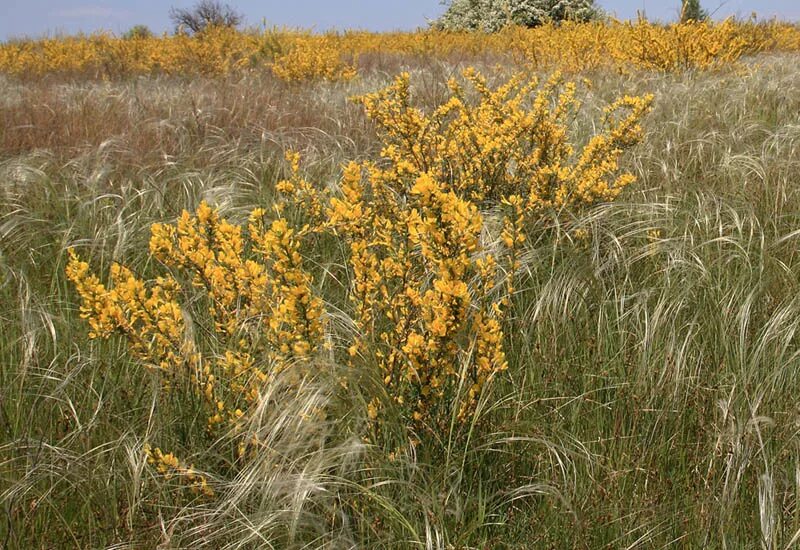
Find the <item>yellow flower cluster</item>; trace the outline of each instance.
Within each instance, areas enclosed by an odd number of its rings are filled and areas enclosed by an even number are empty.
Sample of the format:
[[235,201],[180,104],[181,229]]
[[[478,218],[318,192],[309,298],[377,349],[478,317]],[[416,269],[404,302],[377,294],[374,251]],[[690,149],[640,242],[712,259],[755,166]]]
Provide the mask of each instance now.
[[353,79],[357,73],[355,66],[347,63],[343,60],[343,53],[335,42],[330,37],[326,37],[321,40],[296,40],[294,45],[284,54],[277,57],[271,67],[274,75],[288,82],[296,82],[322,80],[332,81]]
[[[579,108],[575,83],[565,83],[558,73],[540,86],[537,80],[518,75],[496,88],[490,87],[482,76],[471,68],[463,74],[477,93],[477,101],[469,101],[463,87],[453,79],[450,83],[451,97],[427,114],[412,104],[409,74],[400,75],[388,88],[360,98],[368,115],[382,129],[385,146],[381,153],[395,168],[398,177],[428,174],[447,185],[462,198],[477,201],[505,202],[530,214],[549,208],[574,208],[614,199],[623,188],[635,179],[628,173],[619,174],[619,157],[641,139],[640,121],[650,108],[653,96],[623,97],[607,107],[602,130],[578,153],[571,142],[568,124],[569,115]],[[505,241],[518,239],[518,229],[514,236],[504,235]]]
[[214,491],[208,484],[206,477],[195,470],[193,465],[186,466],[172,453],[165,453],[159,448],[152,449],[149,445],[145,445],[144,449],[145,455],[149,464],[155,467],[156,471],[168,479],[175,477],[188,484],[192,491],[196,494],[210,498],[214,496]]
[[[185,211],[176,224],[154,224],[151,229],[150,254],[186,281],[183,290],[194,297],[190,302],[205,302],[211,326],[202,328],[214,334],[214,338],[202,345],[189,339],[181,306],[176,300],[182,287],[174,277],[161,277],[148,284],[133,276],[129,270],[115,264],[111,270],[113,288],[107,289],[73,252],[66,272],[82,299],[81,314],[89,320],[92,338],[106,338],[115,333],[122,333],[136,357],[171,374],[186,374],[207,403],[209,428],[225,423],[235,427],[248,409],[258,398],[261,385],[276,373],[297,362],[306,361],[315,354],[322,340],[324,330],[322,301],[312,290],[312,277],[304,270],[300,247],[300,235],[280,216],[268,223],[265,211],[257,210],[252,213],[247,230],[220,217],[218,212],[203,201],[194,216]],[[198,311],[195,324],[202,323],[202,311]]]
[[[301,242],[294,229],[290,228],[286,220],[281,218],[274,220],[267,229],[264,223],[264,211],[257,209],[251,215],[251,237],[258,251],[271,262],[273,305],[270,312],[268,339],[281,356],[282,361],[287,362],[291,360],[306,359],[315,353],[323,336],[323,328],[321,320],[323,313],[322,299],[315,295],[312,289],[312,277],[304,270],[301,252]],[[308,231],[308,226],[299,233]]]
[[737,23],[732,20],[716,23],[709,21],[696,22],[692,21],[681,25],[663,26],[641,20],[636,23],[627,23],[621,26],[621,32],[627,37],[609,49],[621,68],[628,62],[637,68],[664,71],[674,71],[684,69],[707,69],[731,64],[748,54],[756,53],[768,48],[771,37],[765,27]]
[[171,277],[160,277],[149,284],[138,278],[128,269],[116,263],[111,266],[111,279],[114,287],[108,290],[96,276],[90,273],[89,265],[79,259],[74,250],[69,249],[70,260],[66,269],[67,276],[74,284],[82,299],[81,316],[88,319],[91,328],[90,338],[106,338],[115,333],[122,334],[127,339],[132,353],[148,366],[172,374],[194,365],[197,359],[191,343],[185,339],[185,325],[180,306],[176,300],[179,289],[178,283]]
[[47,73],[88,74],[100,78],[114,78],[127,75],[151,73],[220,75],[239,70],[270,67],[278,77],[290,81],[313,79],[341,80],[355,76],[355,66],[345,61],[369,54],[393,54],[431,58],[446,58],[454,54],[462,56],[508,55],[534,68],[569,72],[605,68],[623,71],[634,69],[669,71],[691,68],[706,69],[730,65],[743,56],[765,51],[800,51],[800,27],[786,22],[764,21],[691,22],[683,24],[665,25],[640,20],[633,22],[564,23],[529,29],[511,27],[495,34],[445,32],[430,30],[406,33],[347,32],[340,34],[318,34],[276,29],[242,32],[226,28],[211,28],[193,37],[183,34],[123,39],[106,34],[72,37],[9,41],[0,45],[0,72],[23,76]]
[[446,58],[455,54],[462,56],[481,56],[487,54],[507,54],[523,64],[537,69],[575,72],[605,68],[620,71],[635,69],[670,71],[689,69],[708,69],[726,66],[746,56],[761,52],[796,51],[800,48],[800,25],[774,20],[757,22],[729,19],[722,22],[708,21],[666,25],[640,20],[625,22],[618,21],[579,23],[569,21],[532,28],[509,27],[495,34],[438,32],[433,30],[413,33],[393,33],[378,35],[367,33],[349,33],[342,38],[342,48],[346,51],[361,53],[394,53],[431,58]]
[[[245,417],[258,400],[264,383],[277,373],[297,363],[309,361],[317,352],[324,334],[322,300],[312,291],[313,278],[304,270],[300,244],[306,228],[297,232],[279,213],[271,221],[264,210],[253,211],[246,229],[223,218],[204,201],[193,216],[185,210],[176,224],[154,224],[151,229],[150,255],[177,274],[145,282],[117,263],[111,266],[112,287],[108,289],[72,249],[66,272],[82,300],[81,315],[89,321],[91,338],[105,339],[116,333],[124,337],[133,355],[147,366],[155,367],[170,379],[182,376],[198,392],[207,408],[209,430],[223,425],[241,434]],[[213,495],[204,477],[182,464],[173,454],[147,448],[148,459],[164,476],[178,475],[195,490],[207,496]],[[214,337],[197,339],[187,320]],[[249,442],[242,441],[237,448],[241,455]],[[182,293],[186,298],[183,307],[177,300]],[[196,310],[197,303],[207,305]]]

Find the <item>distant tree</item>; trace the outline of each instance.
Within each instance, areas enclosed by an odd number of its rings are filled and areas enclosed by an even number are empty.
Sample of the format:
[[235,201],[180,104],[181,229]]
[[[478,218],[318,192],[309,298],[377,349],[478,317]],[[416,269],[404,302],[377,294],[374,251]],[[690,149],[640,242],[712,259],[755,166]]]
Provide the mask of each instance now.
[[709,15],[707,11],[701,7],[700,0],[682,0],[681,16],[680,19],[681,23],[685,23],[689,21],[703,21],[709,18]]
[[201,0],[191,9],[180,9],[172,8],[170,12],[170,18],[175,26],[176,32],[185,31],[193,34],[200,33],[208,27],[236,27],[243,22],[243,15],[233,9],[230,5],[222,3],[216,0]]
[[601,11],[595,4],[594,0],[442,0],[449,7],[440,19],[435,22],[434,26],[446,30],[480,30],[486,32],[495,32],[509,24],[531,27],[539,26],[548,22],[556,22],[571,20],[583,22],[596,19],[601,15]]
[[153,36],[152,31],[145,25],[135,25],[123,34],[123,38],[127,40],[149,38]]

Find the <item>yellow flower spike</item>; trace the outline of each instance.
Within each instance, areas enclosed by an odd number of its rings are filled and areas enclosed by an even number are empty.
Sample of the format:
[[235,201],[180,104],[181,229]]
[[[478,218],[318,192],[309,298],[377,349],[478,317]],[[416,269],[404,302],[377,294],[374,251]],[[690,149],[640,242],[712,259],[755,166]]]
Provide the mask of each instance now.
[[373,401],[368,404],[367,408],[368,416],[373,421],[378,418],[378,401]]

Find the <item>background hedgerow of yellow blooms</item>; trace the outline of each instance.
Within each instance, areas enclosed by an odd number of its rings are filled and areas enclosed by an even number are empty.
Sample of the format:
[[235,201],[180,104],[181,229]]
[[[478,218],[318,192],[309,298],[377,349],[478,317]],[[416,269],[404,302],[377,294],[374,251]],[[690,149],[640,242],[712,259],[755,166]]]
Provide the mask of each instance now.
[[355,77],[357,57],[374,52],[440,57],[455,54],[466,55],[492,54],[509,55],[533,67],[571,72],[590,69],[608,68],[619,71],[634,69],[673,71],[689,68],[706,69],[728,65],[747,55],[763,52],[800,50],[800,27],[789,23],[774,21],[761,22],[728,20],[721,22],[706,21],[666,25],[641,20],[634,22],[565,23],[529,29],[511,27],[496,34],[442,32],[433,30],[405,33],[378,34],[365,32],[332,33],[321,35],[270,28],[261,32],[241,32],[227,28],[211,28],[195,36],[180,34],[170,36],[121,38],[106,34],[85,36],[13,41],[0,45],[0,72],[18,75],[40,75],[46,73],[79,73],[111,78],[134,74],[158,73],[177,74],[225,74],[236,70],[270,67],[277,76],[288,81],[316,79],[338,80]]
[[[607,107],[596,135],[580,148],[573,141],[568,120],[578,107],[577,86],[556,74],[544,82],[518,74],[494,88],[475,69],[467,69],[462,80],[450,80],[450,97],[427,112],[415,105],[409,74],[401,74],[387,88],[355,99],[378,126],[383,145],[380,161],[349,162],[335,192],[305,180],[299,154],[287,153],[292,175],[276,186],[281,197],[271,210],[254,209],[246,226],[231,223],[204,201],[193,214],[185,211],[174,224],[153,224],[149,252],[169,273],[147,281],[120,264],[113,264],[107,287],[73,251],[66,271],[82,300],[81,313],[88,320],[91,338],[123,337],[132,355],[159,375],[166,387],[187,383],[206,405],[208,430],[239,434],[237,457],[259,446],[259,439],[247,435],[244,426],[263,389],[280,372],[302,376],[325,351],[359,372],[372,371],[385,386],[366,404],[372,438],[379,437],[386,408],[400,413],[415,444],[434,441],[451,423],[468,424],[488,383],[508,367],[504,347],[504,323],[513,306],[519,249],[526,239],[526,229],[546,212],[572,210],[613,199],[635,178],[619,168],[620,155],[642,139],[640,122],[649,110],[653,97],[622,97]],[[326,313],[319,285],[305,265],[310,239],[325,234],[344,243],[350,277],[349,308],[358,330],[346,345],[333,350],[326,335]],[[203,496],[214,495],[206,479],[171,453],[147,446],[148,459],[166,476],[178,476]],[[501,211],[494,237],[484,217]],[[204,326],[213,338],[201,338],[191,325]]]

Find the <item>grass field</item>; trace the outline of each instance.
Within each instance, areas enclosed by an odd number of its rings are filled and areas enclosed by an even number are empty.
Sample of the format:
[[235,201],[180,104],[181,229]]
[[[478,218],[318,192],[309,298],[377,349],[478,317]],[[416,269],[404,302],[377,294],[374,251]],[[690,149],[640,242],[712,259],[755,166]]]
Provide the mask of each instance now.
[[[544,217],[528,226],[502,343],[509,366],[484,388],[467,430],[449,425],[430,446],[410,439],[401,416],[387,416],[380,437],[370,437],[370,409],[381,375],[347,368],[345,343],[356,326],[345,297],[349,277],[343,244],[321,238],[305,258],[326,307],[326,338],[333,346],[302,376],[279,375],[263,386],[247,420],[247,431],[259,440],[259,451],[237,460],[231,452],[234,433],[208,434],[201,399],[185,384],[166,389],[159,374],[143,367],[120,338],[90,339],[79,296],[65,274],[70,246],[103,278],[113,260],[149,275],[158,271],[147,247],[152,223],[173,221],[205,200],[236,223],[276,200],[276,184],[291,174],[285,150],[300,151],[307,180],[336,191],[345,161],[378,158],[382,144],[361,106],[347,99],[385,87],[399,70],[408,70],[418,102],[430,107],[446,96],[446,81],[462,69],[458,61],[396,56],[370,61],[353,81],[287,84],[261,71],[217,77],[141,76],[108,81],[54,77],[25,80],[0,76],[0,546],[4,548],[756,548],[787,550],[800,542],[800,254],[800,65],[796,54],[749,56],[738,67],[706,72],[589,71],[581,110],[569,122],[581,142],[588,142],[601,109],[623,94],[656,96],[640,143],[624,154],[622,165],[639,178],[617,198],[568,215]],[[203,496],[147,462],[145,445],[162,447],[202,472],[215,496]],[[486,57],[470,62],[499,82],[515,68]]]

